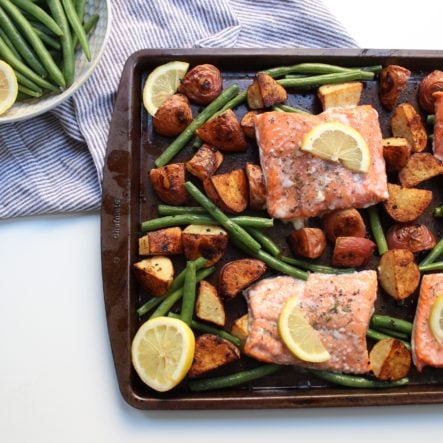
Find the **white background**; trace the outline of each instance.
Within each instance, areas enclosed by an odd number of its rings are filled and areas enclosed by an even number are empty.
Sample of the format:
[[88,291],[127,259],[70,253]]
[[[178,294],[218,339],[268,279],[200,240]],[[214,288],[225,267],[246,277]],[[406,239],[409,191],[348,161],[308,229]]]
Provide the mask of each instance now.
[[[0,222],[0,441],[7,443],[42,442],[80,443],[87,442],[101,443],[162,441],[222,442],[229,441],[255,442],[286,441],[290,438],[299,441],[360,442],[441,439],[441,421],[443,405],[336,409],[237,411],[142,412],[129,407],[119,395],[108,341],[102,295],[100,253],[99,214],[29,218]],[[383,48],[442,49],[441,24],[443,14],[443,1],[404,2],[375,0],[356,2],[341,0],[324,0],[362,47]]]

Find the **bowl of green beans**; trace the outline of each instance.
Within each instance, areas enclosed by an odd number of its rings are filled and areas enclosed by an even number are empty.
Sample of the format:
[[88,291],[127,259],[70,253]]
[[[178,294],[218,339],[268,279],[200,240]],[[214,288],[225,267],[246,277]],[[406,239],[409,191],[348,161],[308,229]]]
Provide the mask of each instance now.
[[111,11],[110,0],[0,0],[0,58],[10,65],[16,74],[19,92],[16,103],[4,114],[0,116],[0,124],[24,120],[43,114],[60,104],[68,98],[90,77],[101,57],[110,33]]

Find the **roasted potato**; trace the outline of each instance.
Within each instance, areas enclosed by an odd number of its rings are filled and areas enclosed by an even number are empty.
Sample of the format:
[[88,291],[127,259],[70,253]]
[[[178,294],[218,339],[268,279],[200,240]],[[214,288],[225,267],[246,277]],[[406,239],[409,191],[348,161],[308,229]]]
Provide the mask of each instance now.
[[[248,186],[245,173],[241,168],[228,173],[215,175],[210,178],[211,181],[219,200],[221,209],[229,213],[237,214],[242,212],[247,208],[248,202]],[[211,197],[208,193],[208,197],[211,198]]]
[[179,205],[186,202],[188,195],[184,186],[185,180],[185,167],[184,163],[174,163],[176,164],[171,164],[158,168],[151,169],[149,175],[152,186],[158,197],[165,203],[175,205]]
[[183,230],[182,235],[183,250],[187,260],[194,260],[201,256],[209,260],[205,266],[205,267],[209,267],[219,261],[225,252],[228,241],[228,236],[225,230],[217,226],[201,225],[189,225]]
[[402,188],[401,186],[394,184],[388,184],[388,188],[389,196],[388,201],[384,202],[384,206],[387,212],[395,221],[403,223],[416,220],[426,209],[432,201],[432,192],[427,190],[412,188]]
[[243,346],[248,336],[249,332],[249,317],[247,313],[245,314],[234,321],[231,330],[231,334],[240,339]]
[[226,320],[226,316],[224,307],[215,287],[205,280],[202,280],[199,285],[195,309],[196,316],[200,319],[214,324],[221,327],[224,327]]
[[404,224],[395,224],[390,227],[386,234],[386,238],[389,249],[407,249],[414,253],[432,249],[436,244],[436,239],[433,233],[425,225],[417,223],[408,223]]
[[257,73],[253,82],[248,88],[247,97],[248,105],[250,109],[258,109],[270,107],[279,103],[284,103],[287,99],[287,92],[278,82],[269,75],[264,73]]
[[399,138],[393,137],[389,138],[383,139],[383,154],[386,165],[386,170],[390,172],[391,171],[399,171],[406,165],[409,158],[411,154],[411,146],[406,138],[398,137]]
[[289,239],[289,243],[294,254],[304,257],[314,259],[320,257],[323,253],[326,247],[326,238],[324,232],[318,228],[309,228],[305,227],[291,233]]
[[378,379],[391,381],[400,379],[407,376],[409,372],[411,364],[411,353],[401,341],[394,338],[380,340],[376,343],[371,350],[369,356],[371,370]]
[[386,292],[396,300],[401,300],[406,298],[413,294],[419,285],[420,279],[420,271],[414,260],[414,256],[411,251],[404,249],[391,249],[382,255],[379,263],[378,272],[380,284]]
[[239,359],[240,357],[240,351],[234,344],[214,334],[204,334],[196,338],[195,345],[194,360],[188,374],[190,378],[198,377]]
[[260,210],[266,208],[266,190],[264,178],[262,170],[260,166],[252,163],[247,162],[245,168],[246,175],[248,183],[249,195],[249,207],[254,210]]
[[171,96],[160,106],[152,120],[154,131],[165,136],[177,136],[187,127],[192,120],[192,111],[187,97],[182,94],[175,94]]
[[363,82],[347,82],[349,83],[333,84],[329,84],[320,86],[317,94],[322,104],[323,110],[339,106],[355,106],[359,104],[363,87]]
[[180,254],[183,252],[182,237],[182,232],[180,227],[172,227],[149,232],[139,239],[139,255],[171,255]]
[[249,111],[243,116],[241,120],[240,125],[243,130],[245,134],[248,138],[255,139],[255,117],[258,113],[258,111]]
[[223,161],[223,154],[215,148],[210,146],[206,144],[203,144],[192,158],[186,164],[186,168],[189,172],[203,181],[208,178],[212,176],[217,170],[220,166]]
[[339,209],[326,214],[322,218],[322,224],[327,238],[330,242],[334,243],[337,237],[366,237],[366,227],[362,217],[356,209],[351,208],[349,209]]
[[410,188],[419,184],[420,183],[438,175],[443,174],[443,163],[430,153],[416,153],[411,156],[406,164],[399,173],[399,179],[402,186],[405,187]]
[[391,111],[394,107],[400,96],[406,87],[411,74],[409,70],[403,67],[396,65],[389,65],[380,72],[379,81],[379,94],[382,105],[387,109]]
[[333,252],[332,263],[334,267],[357,267],[366,266],[372,257],[376,247],[375,243],[368,239],[360,237],[337,237],[335,243]]
[[134,273],[140,285],[148,291],[151,296],[162,296],[167,292],[173,280],[174,274],[174,270],[172,262],[169,257],[161,256],[156,256],[145,259],[133,264]]
[[210,64],[202,64],[195,67],[188,71],[180,84],[179,91],[187,96],[192,102],[203,105],[208,104],[221,94],[223,87],[223,85],[221,73],[218,68]]
[[394,137],[402,137],[407,139],[411,146],[413,152],[421,152],[427,147],[427,132],[421,117],[412,105],[408,103],[403,103],[396,107],[391,118],[391,130]]
[[259,259],[245,258],[226,263],[222,268],[219,274],[219,279],[218,283],[219,293],[222,298],[229,299],[233,298],[241,293],[241,291],[258,279],[264,274],[267,268],[266,264]]
[[419,103],[421,107],[426,113],[430,114],[434,113],[434,105],[435,97],[433,97],[434,92],[443,91],[443,71],[438,70],[434,70],[429,74],[422,79],[419,86],[418,95]]
[[206,143],[217,148],[222,151],[231,152],[242,152],[246,150],[248,145],[245,135],[235,114],[230,108],[219,115],[214,117],[209,120],[196,130],[196,135],[202,139]]

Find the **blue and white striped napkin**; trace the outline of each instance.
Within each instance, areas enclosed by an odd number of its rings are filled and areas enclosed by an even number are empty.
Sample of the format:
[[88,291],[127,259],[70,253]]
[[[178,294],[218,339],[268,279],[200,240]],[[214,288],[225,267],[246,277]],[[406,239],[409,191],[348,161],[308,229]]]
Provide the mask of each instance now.
[[144,48],[243,47],[351,47],[357,45],[319,0],[113,0],[113,19],[111,36],[101,61],[91,78],[71,99],[51,112],[28,121],[0,125],[0,218],[47,213],[74,212],[97,209],[100,205],[102,172],[108,133],[115,95],[124,63],[130,54]]

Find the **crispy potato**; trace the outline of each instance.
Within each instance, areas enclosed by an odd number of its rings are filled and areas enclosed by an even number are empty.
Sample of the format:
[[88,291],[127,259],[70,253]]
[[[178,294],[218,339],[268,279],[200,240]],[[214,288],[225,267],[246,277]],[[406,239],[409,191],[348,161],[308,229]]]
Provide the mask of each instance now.
[[413,294],[419,285],[420,279],[420,271],[414,260],[414,256],[411,251],[404,249],[389,249],[380,259],[378,270],[380,284],[386,292],[396,300],[401,300],[406,298]]
[[416,220],[426,209],[432,201],[432,192],[427,190],[412,188],[402,188],[401,186],[394,184],[388,184],[389,199],[384,204],[385,209],[394,221],[405,223]]
[[249,205],[251,209],[256,210],[266,209],[266,190],[263,172],[260,166],[252,163],[247,162],[245,168],[246,175],[248,183],[249,195]]
[[231,330],[231,334],[240,339],[243,346],[248,336],[249,332],[249,317],[247,313],[245,314],[234,321]]
[[376,248],[376,244],[369,239],[358,237],[337,237],[336,240],[333,252],[332,263],[334,267],[355,267],[366,266],[369,262]]
[[197,295],[195,311],[197,317],[202,320],[210,322],[220,327],[224,327],[226,320],[226,316],[224,307],[215,287],[205,280],[202,280],[199,285],[199,289]]
[[287,92],[278,82],[269,75],[264,73],[257,73],[253,82],[248,88],[247,97],[248,105],[250,109],[260,109],[264,107],[270,107],[279,103],[284,103],[287,99]]
[[379,79],[379,94],[381,103],[386,109],[391,110],[393,109],[401,94],[407,85],[411,72],[406,68],[396,65],[389,65],[380,72]]
[[339,209],[326,214],[322,218],[322,225],[328,240],[333,243],[335,242],[337,237],[366,237],[366,227],[362,217],[356,209],[351,208],[349,209]]
[[188,374],[189,377],[193,378],[198,377],[239,359],[240,357],[240,351],[234,344],[214,334],[204,334],[196,338],[195,347],[194,360]]
[[398,380],[408,375],[411,364],[411,353],[401,341],[394,338],[380,340],[376,343],[371,350],[369,356],[371,370],[378,379],[383,380]]
[[209,260],[205,266],[206,267],[210,267],[221,259],[227,247],[228,240],[228,236],[225,230],[217,226],[201,225],[189,225],[183,230],[182,235],[183,250],[187,260],[194,260],[201,256]]
[[322,104],[323,110],[339,106],[355,106],[359,104],[363,87],[363,82],[347,82],[349,83],[333,84],[329,84],[320,86],[317,94]]
[[152,120],[154,131],[165,136],[177,136],[187,127],[192,120],[192,111],[187,97],[182,94],[175,94],[171,96],[160,106]]
[[443,174],[443,163],[430,153],[416,153],[411,156],[406,164],[399,173],[399,179],[402,186],[405,187],[410,188],[419,184],[420,183],[438,175]]
[[242,212],[247,208],[248,202],[248,186],[246,176],[243,169],[238,169],[224,174],[214,175],[210,179],[219,199],[222,203],[221,207],[227,212],[237,214]]
[[249,111],[243,116],[241,120],[240,125],[243,130],[245,134],[248,138],[255,139],[255,117],[258,113],[258,111]]
[[289,238],[289,242],[292,250],[295,254],[304,257],[313,259],[318,258],[322,255],[326,247],[326,238],[324,232],[318,228],[309,228],[305,227],[291,233]]
[[396,224],[390,227],[386,234],[386,238],[389,249],[407,249],[414,253],[432,249],[436,244],[436,239],[433,233],[425,225],[417,223]]
[[222,268],[219,274],[219,279],[218,283],[219,293],[222,298],[229,299],[233,298],[241,293],[241,291],[258,279],[264,274],[267,268],[266,264],[260,260],[256,259],[245,258],[226,263]]
[[214,147],[212,147],[206,144],[203,144],[192,158],[186,164],[186,168],[188,172],[189,172],[203,181],[208,178],[212,176],[217,170],[220,166],[223,161],[223,154]]
[[229,212],[229,208],[224,205],[215,188],[211,179],[212,178],[208,178],[203,181],[203,183],[204,191],[209,199],[224,212]]
[[419,103],[421,107],[426,113],[430,114],[434,113],[434,108],[435,98],[434,93],[439,91],[443,91],[443,71],[438,70],[434,70],[423,78],[419,86],[418,95]]
[[174,164],[170,164],[159,168],[152,168],[149,175],[152,186],[158,197],[165,203],[175,205],[179,205],[186,202],[188,195],[184,186],[185,180],[185,167],[184,163],[178,163]]
[[173,280],[174,274],[174,270],[172,262],[169,257],[161,256],[156,256],[145,259],[133,264],[133,269],[136,277],[141,286],[147,290],[151,296],[162,296],[167,292]]
[[217,148],[222,151],[231,152],[242,152],[246,150],[248,145],[245,135],[235,114],[230,108],[219,115],[214,117],[209,120],[196,130],[196,135],[202,139],[206,143]]
[[410,144],[413,152],[421,152],[427,147],[427,134],[426,129],[420,116],[411,104],[407,103],[403,103],[396,107],[396,108],[391,119],[391,128],[393,136],[406,138]]
[[386,165],[386,171],[398,171],[404,167],[410,157],[411,153],[411,146],[406,138],[398,137],[393,137],[389,138],[383,139],[383,154]]
[[196,66],[186,73],[179,87],[179,92],[185,94],[189,99],[195,103],[203,105],[208,104],[221,94],[223,87],[223,83],[221,73],[218,68],[210,64],[202,64]]
[[171,255],[180,254],[183,252],[182,237],[182,232],[180,227],[171,227],[149,232],[139,239],[139,255]]

